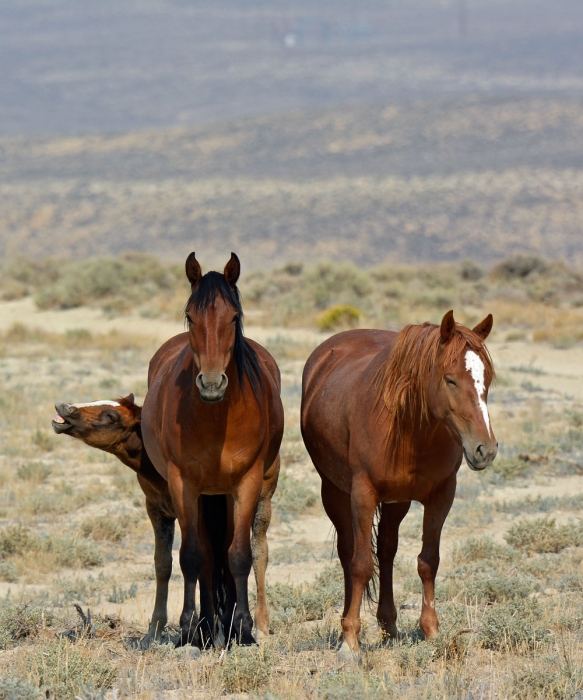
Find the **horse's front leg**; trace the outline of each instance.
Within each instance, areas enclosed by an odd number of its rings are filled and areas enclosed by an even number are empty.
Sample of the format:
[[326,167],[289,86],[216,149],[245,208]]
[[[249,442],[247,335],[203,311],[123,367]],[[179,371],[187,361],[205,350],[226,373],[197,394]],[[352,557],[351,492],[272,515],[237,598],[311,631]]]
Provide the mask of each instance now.
[[267,638],[269,634],[269,615],[266,597],[266,570],[268,563],[268,545],[266,533],[270,523],[272,509],[271,500],[277,484],[280,466],[280,459],[278,455],[264,478],[262,491],[254,516],[251,542],[253,562],[257,593],[257,602],[255,612],[255,623],[257,631],[257,639],[261,640]]
[[435,582],[440,560],[439,552],[441,531],[454,499],[456,486],[456,476],[455,474],[432,493],[429,498],[423,501],[424,508],[423,527],[423,543],[422,550],[418,557],[418,572],[423,585],[422,610],[420,620],[420,627],[427,639],[437,636],[439,624],[435,609]]
[[146,509],[154,531],[155,539],[155,550],[154,557],[156,580],[156,591],[154,608],[148,632],[140,644],[142,649],[147,649],[153,640],[160,635],[167,623],[168,586],[172,570],[172,550],[175,526],[175,519],[166,517],[160,509],[150,500],[146,500]]
[[385,634],[392,638],[396,638],[398,633],[397,626],[397,612],[394,601],[393,584],[393,566],[398,547],[398,533],[400,524],[409,510],[411,502],[383,504],[378,531],[377,553],[379,565],[379,601],[377,611],[377,618],[379,625]]
[[180,526],[182,539],[180,548],[179,559],[184,581],[184,597],[183,608],[180,619],[181,636],[176,646],[191,644],[201,647],[201,643],[195,604],[196,584],[202,570],[203,560],[203,550],[198,533],[198,527],[199,493],[188,481],[184,480],[178,469],[173,465],[169,465],[169,487],[175,512]]
[[371,542],[372,527],[375,510],[378,504],[378,497],[374,488],[366,477],[358,477],[353,478],[351,494],[351,506],[353,537],[353,554],[350,566],[350,576],[352,585],[350,602],[347,613],[342,621],[343,637],[343,642],[338,652],[338,657],[340,661],[352,659],[354,654],[359,652],[359,636],[361,625],[360,612],[363,593],[374,572]]
[[253,621],[250,613],[248,598],[248,580],[252,564],[251,535],[251,529],[260,495],[262,484],[263,470],[256,465],[243,479],[234,494],[234,529],[233,538],[228,551],[229,568],[234,579],[236,591],[236,607],[233,619],[232,632],[239,644],[246,645],[254,644],[255,640],[252,634]]

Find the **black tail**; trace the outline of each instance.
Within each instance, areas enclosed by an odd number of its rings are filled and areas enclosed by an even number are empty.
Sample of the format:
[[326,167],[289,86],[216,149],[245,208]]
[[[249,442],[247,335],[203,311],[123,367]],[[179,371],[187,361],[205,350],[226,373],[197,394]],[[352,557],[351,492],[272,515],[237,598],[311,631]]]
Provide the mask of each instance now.
[[[213,639],[224,624],[225,620],[230,617],[231,612],[230,608],[229,591],[233,585],[233,581],[228,565],[227,553],[228,545],[227,538],[228,508],[226,495],[202,495],[200,502],[202,508],[204,525],[212,548],[213,560],[212,592],[213,596],[215,620],[208,621],[213,631]],[[225,638],[229,630],[222,629]]]

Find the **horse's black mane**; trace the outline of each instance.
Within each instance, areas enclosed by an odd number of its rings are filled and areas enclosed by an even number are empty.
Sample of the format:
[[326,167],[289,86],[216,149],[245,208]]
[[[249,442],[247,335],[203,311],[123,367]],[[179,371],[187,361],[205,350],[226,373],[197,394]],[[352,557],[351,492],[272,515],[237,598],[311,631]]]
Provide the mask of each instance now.
[[240,384],[242,386],[245,376],[248,378],[255,396],[259,399],[259,393],[265,390],[261,374],[259,360],[255,351],[247,341],[243,334],[243,312],[240,294],[236,286],[232,287],[226,280],[224,274],[215,271],[211,271],[203,276],[192,292],[185,306],[185,312],[188,307],[194,305],[195,311],[203,311],[214,305],[216,297],[220,295],[223,300],[234,308],[238,315],[236,323],[235,340],[233,355],[236,365]]

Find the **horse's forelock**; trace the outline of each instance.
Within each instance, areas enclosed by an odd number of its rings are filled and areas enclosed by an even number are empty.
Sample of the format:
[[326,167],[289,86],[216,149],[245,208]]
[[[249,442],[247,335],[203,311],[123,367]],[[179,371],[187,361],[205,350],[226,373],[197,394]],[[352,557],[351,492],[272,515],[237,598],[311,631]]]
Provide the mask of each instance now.
[[[411,417],[418,414],[423,421],[428,415],[427,399],[428,379],[439,359],[439,375],[441,379],[449,366],[468,348],[476,352],[484,364],[487,385],[496,377],[490,355],[485,345],[477,335],[467,328],[458,324],[450,340],[445,345],[441,343],[440,326],[428,323],[406,326],[398,333],[389,355],[379,368],[375,377],[377,388],[376,402],[382,401],[388,412],[388,420],[387,433],[388,439],[398,436],[400,420],[408,413]],[[439,358],[440,348],[442,352]]]

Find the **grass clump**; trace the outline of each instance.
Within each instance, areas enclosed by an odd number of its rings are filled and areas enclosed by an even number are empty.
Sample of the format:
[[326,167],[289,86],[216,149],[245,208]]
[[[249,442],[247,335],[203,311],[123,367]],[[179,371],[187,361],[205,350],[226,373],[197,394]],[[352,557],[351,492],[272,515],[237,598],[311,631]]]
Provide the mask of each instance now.
[[29,682],[23,679],[5,676],[0,676],[0,700],[40,700],[41,696],[39,690]]
[[531,593],[540,588],[540,583],[535,579],[527,576],[516,574],[509,576],[505,576],[494,573],[494,574],[472,579],[466,586],[466,593],[471,599],[475,599],[483,602],[500,602],[528,597]]
[[557,525],[554,518],[546,516],[533,520],[523,520],[514,524],[504,536],[508,544],[522,551],[529,553],[556,553],[570,546],[577,546],[583,544],[583,521],[576,522],[572,521],[564,525]]
[[17,477],[22,480],[34,483],[39,484],[45,481],[51,473],[51,468],[47,465],[40,462],[29,462],[18,467],[17,472]]
[[531,651],[540,648],[543,643],[549,639],[548,629],[541,623],[542,609],[536,600],[520,600],[516,598],[507,602],[498,604],[487,608],[482,618],[477,637],[480,644],[486,649],[513,651],[518,653]]
[[355,307],[350,305],[337,305],[327,309],[320,314],[317,319],[317,327],[322,331],[328,331],[345,330],[357,327],[360,319],[363,315],[361,311]]
[[511,696],[519,700],[569,700],[578,698],[580,692],[583,688],[583,670],[574,668],[569,664],[562,664],[559,668],[551,666],[553,659],[545,659],[546,663],[543,668],[531,668],[513,672],[511,690]]
[[222,670],[222,679],[225,690],[230,693],[244,693],[256,690],[270,681],[274,658],[274,653],[266,644],[256,646],[242,646],[234,645],[226,657]]
[[8,649],[26,640],[38,637],[40,631],[53,623],[54,618],[51,612],[42,607],[37,606],[31,603],[27,603],[23,605],[7,604],[0,608],[0,648]]
[[514,557],[516,552],[495,542],[491,536],[472,536],[455,545],[452,554],[452,559],[456,565],[461,565],[484,560],[499,559],[508,559]]
[[72,698],[86,693],[90,690],[111,688],[117,676],[117,668],[109,662],[98,658],[93,648],[79,644],[72,645],[67,641],[60,640],[37,647],[28,659],[28,669],[31,676],[36,677],[39,687],[50,694],[50,697],[63,698]]

